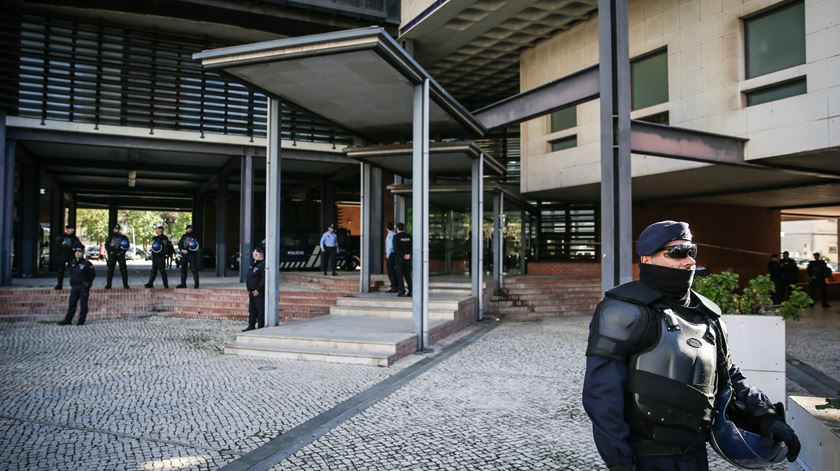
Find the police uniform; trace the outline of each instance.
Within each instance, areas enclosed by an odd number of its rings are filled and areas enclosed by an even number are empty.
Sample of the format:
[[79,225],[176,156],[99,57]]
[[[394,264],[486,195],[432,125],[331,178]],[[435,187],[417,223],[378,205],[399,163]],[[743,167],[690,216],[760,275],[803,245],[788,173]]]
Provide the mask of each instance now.
[[[188,232],[183,234],[178,243],[178,247],[181,253],[181,281],[177,288],[186,288],[187,272],[189,268],[192,272],[194,280],[194,288],[199,289],[198,254],[198,239],[193,232]],[[193,249],[189,248],[193,245]]]
[[[127,237],[120,233],[116,233],[112,232],[106,240],[107,264],[107,272],[105,289],[111,289],[113,276],[116,265],[118,262],[124,289],[129,289],[128,280],[128,276],[125,257],[126,248],[128,240]],[[119,229],[119,226],[114,227]]]
[[[321,268],[325,276],[331,270],[332,275],[337,275],[336,268],[338,243],[337,238],[337,234],[328,230],[323,233],[319,243],[324,253],[322,254],[321,261]],[[334,228],[334,224],[328,227]]]
[[167,266],[166,259],[173,251],[172,245],[170,240],[166,235],[163,234],[154,236],[151,243],[152,259],[152,266],[149,279],[145,287],[152,288],[158,271],[161,276],[164,288],[169,288],[168,283],[168,279],[166,271]]
[[810,295],[816,302],[817,296],[817,292],[819,291],[823,308],[829,308],[830,306],[828,302],[826,278],[830,276],[832,272],[824,259],[815,260],[817,259],[809,261],[806,269],[809,279]]
[[82,246],[81,242],[75,234],[71,235],[65,232],[56,238],[56,244],[58,248],[57,253],[59,266],[58,264],[57,284],[54,288],[59,290],[63,288],[63,283],[65,271],[74,260],[74,249]]
[[396,232],[389,228],[387,231],[385,242],[387,266],[387,273],[390,284],[390,289],[386,292],[394,293],[399,291],[397,287],[398,285],[396,269],[396,258],[394,250],[394,237],[396,236]]
[[[79,304],[79,319],[77,325],[84,325],[88,311],[88,306],[89,292],[96,275],[93,265],[87,260],[83,258],[77,261],[74,257],[69,266],[71,291],[70,292],[68,310],[64,319],[58,325],[66,325],[70,324],[76,312],[77,304]],[[84,251],[83,247],[79,247],[75,250]]]
[[[799,446],[794,433],[784,422],[782,404],[774,405],[761,391],[750,387],[740,369],[731,362],[726,345],[726,334],[719,307],[715,303],[690,289],[694,271],[643,263],[640,267],[640,281],[629,282],[606,292],[592,319],[588,342],[583,394],[583,405],[593,424],[593,436],[600,455],[610,470],[709,470],[705,443],[710,435],[718,391],[725,385],[731,388],[742,415],[757,425],[764,435],[778,440],[783,436],[795,458]],[[692,240],[687,224],[666,221],[651,226],[640,235],[636,248],[640,255],[654,255],[671,240]]]
[[[412,282],[412,261],[410,257],[412,253],[412,236],[408,232],[402,231],[395,234],[393,241],[396,264],[397,284],[398,296],[411,296]],[[407,254],[410,259],[404,259]]]
[[[263,328],[265,325],[265,259],[253,263],[246,276],[246,288],[248,292],[249,306],[249,317],[247,330],[252,330],[256,328]],[[256,290],[257,294],[253,294]]]

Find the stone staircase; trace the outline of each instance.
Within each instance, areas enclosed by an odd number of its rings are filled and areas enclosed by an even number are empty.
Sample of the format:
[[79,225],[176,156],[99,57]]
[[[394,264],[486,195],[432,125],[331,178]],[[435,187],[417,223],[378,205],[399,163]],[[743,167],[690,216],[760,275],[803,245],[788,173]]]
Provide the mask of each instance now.
[[[359,291],[359,275],[355,273],[349,275],[342,273],[337,276],[325,276],[317,272],[283,272],[280,276],[282,286],[287,284],[299,289],[324,291],[343,292],[350,293]],[[371,291],[377,291],[384,285],[383,276],[373,275],[371,281]]]
[[[225,347],[225,353],[269,357],[381,366],[389,366],[401,358],[414,352],[416,347],[416,336],[413,332],[411,306],[411,298],[398,298],[388,293],[369,293],[339,298],[331,308],[329,316],[239,334],[235,342]],[[449,293],[430,293],[429,312],[430,342],[434,342],[472,323],[474,319],[474,301],[472,297]]]
[[596,279],[576,279],[559,276],[520,276],[505,279],[504,288],[495,290],[492,296],[485,305],[485,315],[502,317],[512,320],[525,320],[535,318],[576,315],[591,315],[603,295],[600,288],[600,282]]

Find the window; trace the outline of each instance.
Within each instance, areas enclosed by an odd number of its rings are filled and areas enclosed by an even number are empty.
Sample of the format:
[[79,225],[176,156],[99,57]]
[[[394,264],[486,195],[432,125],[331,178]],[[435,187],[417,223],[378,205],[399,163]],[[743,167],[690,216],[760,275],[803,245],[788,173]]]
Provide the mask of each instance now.
[[637,121],[643,121],[652,123],[665,125],[669,125],[669,114],[668,110],[663,112],[657,113],[650,115],[638,118]]
[[746,77],[751,78],[805,63],[806,56],[805,43],[805,19],[804,2],[800,1],[786,3],[780,7],[745,18]]
[[668,73],[667,50],[663,49],[635,59],[631,62],[631,88],[632,110],[636,110],[663,103],[668,102]]
[[747,100],[747,106],[751,106],[807,93],[807,82],[805,76],[782,82],[745,92]]
[[576,106],[570,106],[551,113],[551,124],[550,128],[552,133],[575,127],[577,126],[576,119]]
[[577,136],[575,135],[570,136],[551,141],[550,142],[551,153],[552,152],[563,150],[575,147],[577,146]]

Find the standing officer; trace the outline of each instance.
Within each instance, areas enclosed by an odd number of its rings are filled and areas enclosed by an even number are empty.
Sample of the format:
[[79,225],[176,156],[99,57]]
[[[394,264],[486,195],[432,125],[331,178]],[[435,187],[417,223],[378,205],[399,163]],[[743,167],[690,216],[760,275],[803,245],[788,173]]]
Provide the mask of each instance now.
[[162,279],[164,288],[169,288],[168,283],[166,259],[173,251],[172,245],[170,240],[163,232],[163,226],[159,225],[155,228],[156,234],[151,243],[152,261],[152,266],[150,276],[148,282],[143,286],[146,288],[152,288],[158,271],[159,271]]
[[326,232],[323,233],[319,243],[322,252],[321,265],[325,276],[330,269],[333,276],[337,276],[336,267],[338,241],[334,224],[330,224]]
[[198,255],[199,244],[198,240],[194,234],[192,225],[187,225],[184,233],[178,243],[178,247],[181,254],[181,282],[175,288],[186,288],[187,271],[189,266],[193,274],[195,290],[199,288]]
[[84,247],[80,245],[74,248],[74,259],[69,265],[71,287],[68,310],[64,319],[57,324],[62,325],[69,325],[76,312],[77,304],[80,303],[79,319],[76,325],[84,325],[86,320],[88,309],[89,292],[96,275],[93,265],[89,261],[84,258]]
[[387,223],[386,228],[387,234],[385,240],[385,246],[387,265],[387,273],[390,283],[390,289],[386,292],[391,293],[395,293],[399,291],[397,287],[396,260],[394,252],[394,238],[396,234],[392,223]]
[[820,253],[815,252],[813,255],[814,259],[808,263],[806,270],[809,278],[810,290],[810,295],[815,301],[818,289],[821,296],[822,305],[825,309],[830,307],[827,300],[827,288],[826,279],[832,273],[825,260],[822,259]]
[[772,253],[768,265],[768,271],[771,280],[774,284],[775,290],[772,297],[773,301],[773,304],[781,304],[785,297],[786,287],[785,279],[778,253]]
[[782,298],[784,300],[789,296],[791,285],[797,284],[799,280],[799,269],[795,261],[789,257],[789,252],[784,250],[780,263],[781,272],[784,282],[784,294]]
[[246,277],[246,288],[248,292],[249,304],[249,318],[247,328],[243,332],[254,330],[265,326],[265,257],[263,246],[259,246],[252,252],[253,261],[252,265]]
[[111,289],[115,266],[118,262],[124,288],[129,290],[128,280],[128,276],[125,257],[126,252],[131,245],[127,237],[121,233],[121,226],[117,224],[112,228],[112,232],[106,241],[107,261],[107,273],[105,289]]
[[394,253],[396,260],[396,266],[398,297],[411,297],[412,283],[412,261],[411,257],[413,244],[411,234],[406,232],[406,228],[404,223],[398,223],[396,227],[397,231],[394,237]]
[[74,252],[76,248],[82,246],[81,242],[75,234],[75,228],[70,225],[65,225],[64,233],[57,237],[56,242],[58,249],[56,252],[58,256],[59,266],[58,271],[57,284],[54,289],[59,290],[63,289],[63,282],[65,270],[74,260]]
[[[759,468],[780,461],[785,457],[793,463],[801,448],[794,431],[785,423],[782,403],[773,405],[768,397],[756,388],[751,388],[738,367],[732,363],[728,351],[726,333],[717,304],[691,290],[697,250],[686,222],[662,221],[648,226],[639,236],[635,247],[640,257],[640,280],[626,283],[608,291],[596,310],[590,325],[583,393],[583,405],[593,424],[593,436],[600,455],[611,471],[654,470],[704,471],[709,469],[706,448],[707,438],[722,457],[733,464]],[[735,452],[751,460],[742,462]]]

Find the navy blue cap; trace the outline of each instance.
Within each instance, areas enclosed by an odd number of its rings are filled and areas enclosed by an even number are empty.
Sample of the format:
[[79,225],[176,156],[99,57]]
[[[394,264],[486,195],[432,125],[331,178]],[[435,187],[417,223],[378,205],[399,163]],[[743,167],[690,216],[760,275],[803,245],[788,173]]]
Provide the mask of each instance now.
[[85,251],[85,247],[84,246],[76,245],[74,248],[74,252],[78,252],[79,251],[83,252]]
[[650,225],[641,232],[636,242],[636,251],[639,256],[649,256],[654,254],[666,244],[675,240],[683,240],[692,241],[692,236],[688,223],[669,220],[654,223]]

